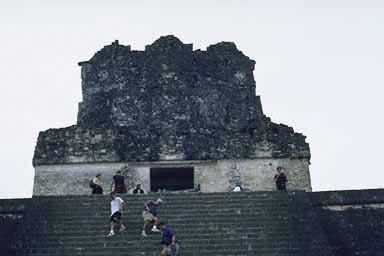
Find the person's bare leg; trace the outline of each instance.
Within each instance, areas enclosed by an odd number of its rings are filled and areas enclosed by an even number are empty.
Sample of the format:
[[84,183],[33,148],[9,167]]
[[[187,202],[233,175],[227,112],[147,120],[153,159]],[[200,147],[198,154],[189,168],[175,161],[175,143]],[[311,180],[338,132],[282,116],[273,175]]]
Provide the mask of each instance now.
[[109,234],[107,234],[107,237],[112,236],[115,234],[114,231],[114,223],[115,222],[111,221],[111,229]]
[[166,251],[165,253],[165,249],[163,249],[160,254],[160,256],[167,256]]
[[126,228],[120,220],[119,224],[120,222],[120,230],[121,232],[125,230]]
[[157,227],[160,221],[158,221],[160,220],[156,217],[153,218],[154,223],[153,227],[151,231],[154,232],[160,232],[160,231]]

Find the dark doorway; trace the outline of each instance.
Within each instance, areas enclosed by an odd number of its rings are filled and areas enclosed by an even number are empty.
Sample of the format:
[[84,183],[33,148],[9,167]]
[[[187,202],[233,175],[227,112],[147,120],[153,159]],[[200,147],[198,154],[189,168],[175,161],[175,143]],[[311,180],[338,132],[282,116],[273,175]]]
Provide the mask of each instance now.
[[190,189],[194,188],[194,167],[182,167],[178,168],[150,168],[150,177],[151,191],[154,192],[158,191],[159,189],[163,190],[164,189],[168,191],[173,191]]

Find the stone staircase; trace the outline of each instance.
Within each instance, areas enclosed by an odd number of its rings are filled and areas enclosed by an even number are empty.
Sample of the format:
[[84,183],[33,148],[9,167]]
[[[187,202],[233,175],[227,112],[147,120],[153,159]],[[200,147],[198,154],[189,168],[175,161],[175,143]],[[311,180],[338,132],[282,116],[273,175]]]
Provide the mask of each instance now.
[[162,247],[160,243],[161,235],[157,233],[151,234],[146,238],[141,237],[142,223],[141,214],[145,200],[161,197],[165,203],[160,209],[159,216],[174,228],[181,245],[180,256],[256,255],[261,256],[279,256],[298,255],[309,256],[332,255],[325,237],[305,192],[285,192],[198,193],[131,195],[120,196],[127,203],[122,217],[123,223],[127,226],[127,230],[109,238],[105,236],[109,232],[110,200],[108,195],[34,197],[29,203],[24,216],[24,223],[17,232],[18,241],[15,245],[18,256],[46,256],[50,255],[65,256],[125,256],[136,255],[149,256],[158,255]]

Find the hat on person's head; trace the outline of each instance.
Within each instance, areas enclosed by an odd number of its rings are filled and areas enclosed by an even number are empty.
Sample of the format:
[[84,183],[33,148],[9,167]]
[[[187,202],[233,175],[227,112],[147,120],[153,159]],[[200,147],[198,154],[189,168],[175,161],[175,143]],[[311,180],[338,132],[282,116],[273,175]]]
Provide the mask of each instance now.
[[275,169],[278,171],[284,169],[280,166],[279,166]]
[[121,173],[121,170],[119,170],[115,173],[119,173],[117,174]]
[[163,200],[159,198],[156,200],[157,205],[158,204],[162,204],[163,202]]

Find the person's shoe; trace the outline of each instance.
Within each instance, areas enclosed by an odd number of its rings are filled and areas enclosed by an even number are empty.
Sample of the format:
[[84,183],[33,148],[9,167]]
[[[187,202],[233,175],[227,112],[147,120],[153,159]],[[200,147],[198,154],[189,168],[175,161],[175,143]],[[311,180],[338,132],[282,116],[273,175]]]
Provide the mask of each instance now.
[[106,237],[110,237],[116,234],[112,231],[106,235]]
[[155,226],[150,230],[153,232],[160,232],[160,230]]
[[126,228],[127,227],[121,226],[119,231],[122,232],[126,230]]
[[141,236],[146,237],[148,236],[144,230],[143,230],[141,234]]

